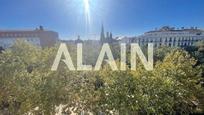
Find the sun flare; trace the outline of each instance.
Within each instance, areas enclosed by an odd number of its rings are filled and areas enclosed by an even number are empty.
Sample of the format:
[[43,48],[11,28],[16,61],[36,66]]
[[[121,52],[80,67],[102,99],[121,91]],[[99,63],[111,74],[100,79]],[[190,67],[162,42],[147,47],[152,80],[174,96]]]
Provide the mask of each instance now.
[[84,4],[84,11],[86,19],[86,23],[88,27],[90,24],[90,0],[83,0]]
[[84,2],[85,11],[88,12],[90,7],[89,1],[90,2],[89,0],[83,0]]

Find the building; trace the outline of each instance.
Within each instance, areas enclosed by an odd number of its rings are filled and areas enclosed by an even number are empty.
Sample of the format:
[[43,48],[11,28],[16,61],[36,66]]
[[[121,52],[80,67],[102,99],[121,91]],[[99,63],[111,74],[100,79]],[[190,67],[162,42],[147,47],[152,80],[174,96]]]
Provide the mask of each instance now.
[[112,43],[116,41],[117,40],[113,39],[113,34],[110,32],[106,32],[106,37],[105,35],[104,26],[102,25],[100,38],[100,42],[103,43]]
[[147,43],[153,43],[155,47],[165,46],[174,47],[182,47],[191,46],[196,42],[201,41],[199,40],[204,40],[204,30],[199,29],[196,27],[186,28],[182,27],[181,29],[176,29],[173,27],[165,26],[160,29],[152,31],[147,32],[142,35],[138,36],[139,37],[134,37],[130,39],[129,38],[125,38],[122,40],[120,41],[127,43],[138,43],[141,45],[147,45]]
[[0,30],[0,47],[4,49],[11,47],[15,42],[15,41],[19,39],[19,40],[23,40],[28,42],[34,45],[41,47],[48,47],[53,46],[57,42],[59,38],[58,37],[58,33],[53,31],[44,30],[42,26],[40,26],[40,27],[33,30]]
[[82,41],[79,35],[77,36],[77,40],[75,40],[76,45],[78,43],[83,43],[83,39]]

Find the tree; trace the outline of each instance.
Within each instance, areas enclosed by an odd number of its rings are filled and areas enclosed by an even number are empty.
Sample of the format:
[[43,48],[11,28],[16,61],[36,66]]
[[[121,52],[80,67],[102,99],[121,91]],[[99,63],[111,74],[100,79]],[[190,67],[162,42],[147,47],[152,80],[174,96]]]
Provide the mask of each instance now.
[[8,109],[9,113],[19,115],[24,114],[30,112],[37,112],[40,114],[44,113],[49,114],[55,111],[55,106],[61,104],[62,97],[67,95],[68,92],[66,91],[64,82],[64,72],[57,74],[50,71],[50,67],[53,59],[54,59],[54,52],[56,52],[56,48],[42,49],[38,48],[27,43],[21,41],[17,41],[12,48],[8,49],[0,55],[0,69],[1,73],[0,78],[1,79],[0,86],[0,95],[1,109],[3,110]]
[[163,62],[156,63],[154,71],[150,72],[146,71],[141,67],[135,72],[131,71],[125,72],[109,72],[108,69],[101,74],[102,78],[104,78],[105,84],[107,84],[103,91],[107,97],[100,101],[102,101],[101,107],[105,107],[106,112],[115,111],[119,111],[120,114],[134,114],[138,113],[143,114],[174,114],[179,113],[184,114],[188,114],[194,111],[197,105],[195,105],[198,101],[198,96],[202,91],[201,85],[197,83],[201,78],[199,73],[200,71],[199,69],[194,67],[196,60],[190,57],[188,53],[182,50],[175,50],[165,57]]
[[172,50],[177,49],[177,48],[168,47],[162,46],[163,47],[156,48],[154,54],[154,60],[155,62],[160,61],[164,61],[162,60],[166,57],[165,56],[169,54]]
[[[57,72],[53,72],[50,70],[57,51],[57,47],[42,49],[21,41],[17,41],[12,48],[3,51],[0,55],[0,111],[6,112],[12,114],[19,115],[31,113],[39,115],[45,114],[46,115],[52,115],[57,113],[56,109],[61,107],[64,114],[69,114],[72,112],[79,113],[83,112],[88,114],[90,112],[96,114],[100,112],[113,113],[128,114],[171,114],[178,113],[187,114],[194,111],[197,103],[199,102],[198,98],[202,93],[202,89],[199,81],[201,80],[200,69],[199,67],[195,66],[196,60],[193,58],[185,51],[177,49],[172,51],[169,50],[169,54],[160,56],[159,61],[156,62],[154,71],[146,71],[140,62],[138,62],[138,67],[137,71],[130,71],[129,69],[126,71],[111,71],[108,65],[104,64],[102,71],[92,71],[88,72],[84,71],[69,71],[65,65],[61,62]],[[76,47],[71,45],[72,46],[68,46],[69,52],[71,53],[72,59],[76,59]],[[87,60],[91,62],[95,60],[93,55],[93,59]],[[92,54],[83,53],[87,56]],[[93,49],[91,52],[97,53]],[[119,59],[117,63],[119,65]]]

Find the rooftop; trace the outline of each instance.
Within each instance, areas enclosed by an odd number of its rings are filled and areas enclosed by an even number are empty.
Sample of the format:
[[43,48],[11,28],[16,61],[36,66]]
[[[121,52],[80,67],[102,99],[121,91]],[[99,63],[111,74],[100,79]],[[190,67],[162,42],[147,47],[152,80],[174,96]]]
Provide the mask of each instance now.
[[42,27],[44,26],[39,26],[38,28],[32,29],[25,29],[11,30],[0,30],[0,33],[7,33],[10,32],[8,33],[19,32],[27,32],[25,33],[30,32],[53,32],[55,31],[46,30]]
[[164,26],[159,29],[156,29],[152,31],[146,32],[147,33],[161,32],[187,32],[185,31],[192,32],[204,32],[204,30],[197,28],[199,27],[195,27],[185,28],[186,27],[177,28],[168,26]]

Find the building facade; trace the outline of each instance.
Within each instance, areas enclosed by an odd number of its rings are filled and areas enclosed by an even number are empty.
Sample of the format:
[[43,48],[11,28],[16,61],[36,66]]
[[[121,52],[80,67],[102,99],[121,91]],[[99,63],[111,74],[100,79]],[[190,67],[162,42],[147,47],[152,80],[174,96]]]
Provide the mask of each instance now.
[[58,34],[57,32],[44,30],[42,26],[39,27],[34,30],[0,30],[0,47],[4,49],[11,47],[16,41],[17,40],[19,39],[40,47],[48,47],[52,46],[57,43],[58,39],[59,39]]
[[147,45],[149,43],[153,43],[155,47],[165,46],[174,47],[182,47],[191,46],[195,43],[201,40],[204,40],[204,31],[196,27],[192,27],[187,29],[187,28],[176,29],[173,27],[165,26],[161,28],[161,29],[147,32],[142,35],[137,37],[133,37],[130,39],[131,38],[126,38],[126,40],[123,39],[123,42],[128,43],[138,43],[143,46],[143,45]]

